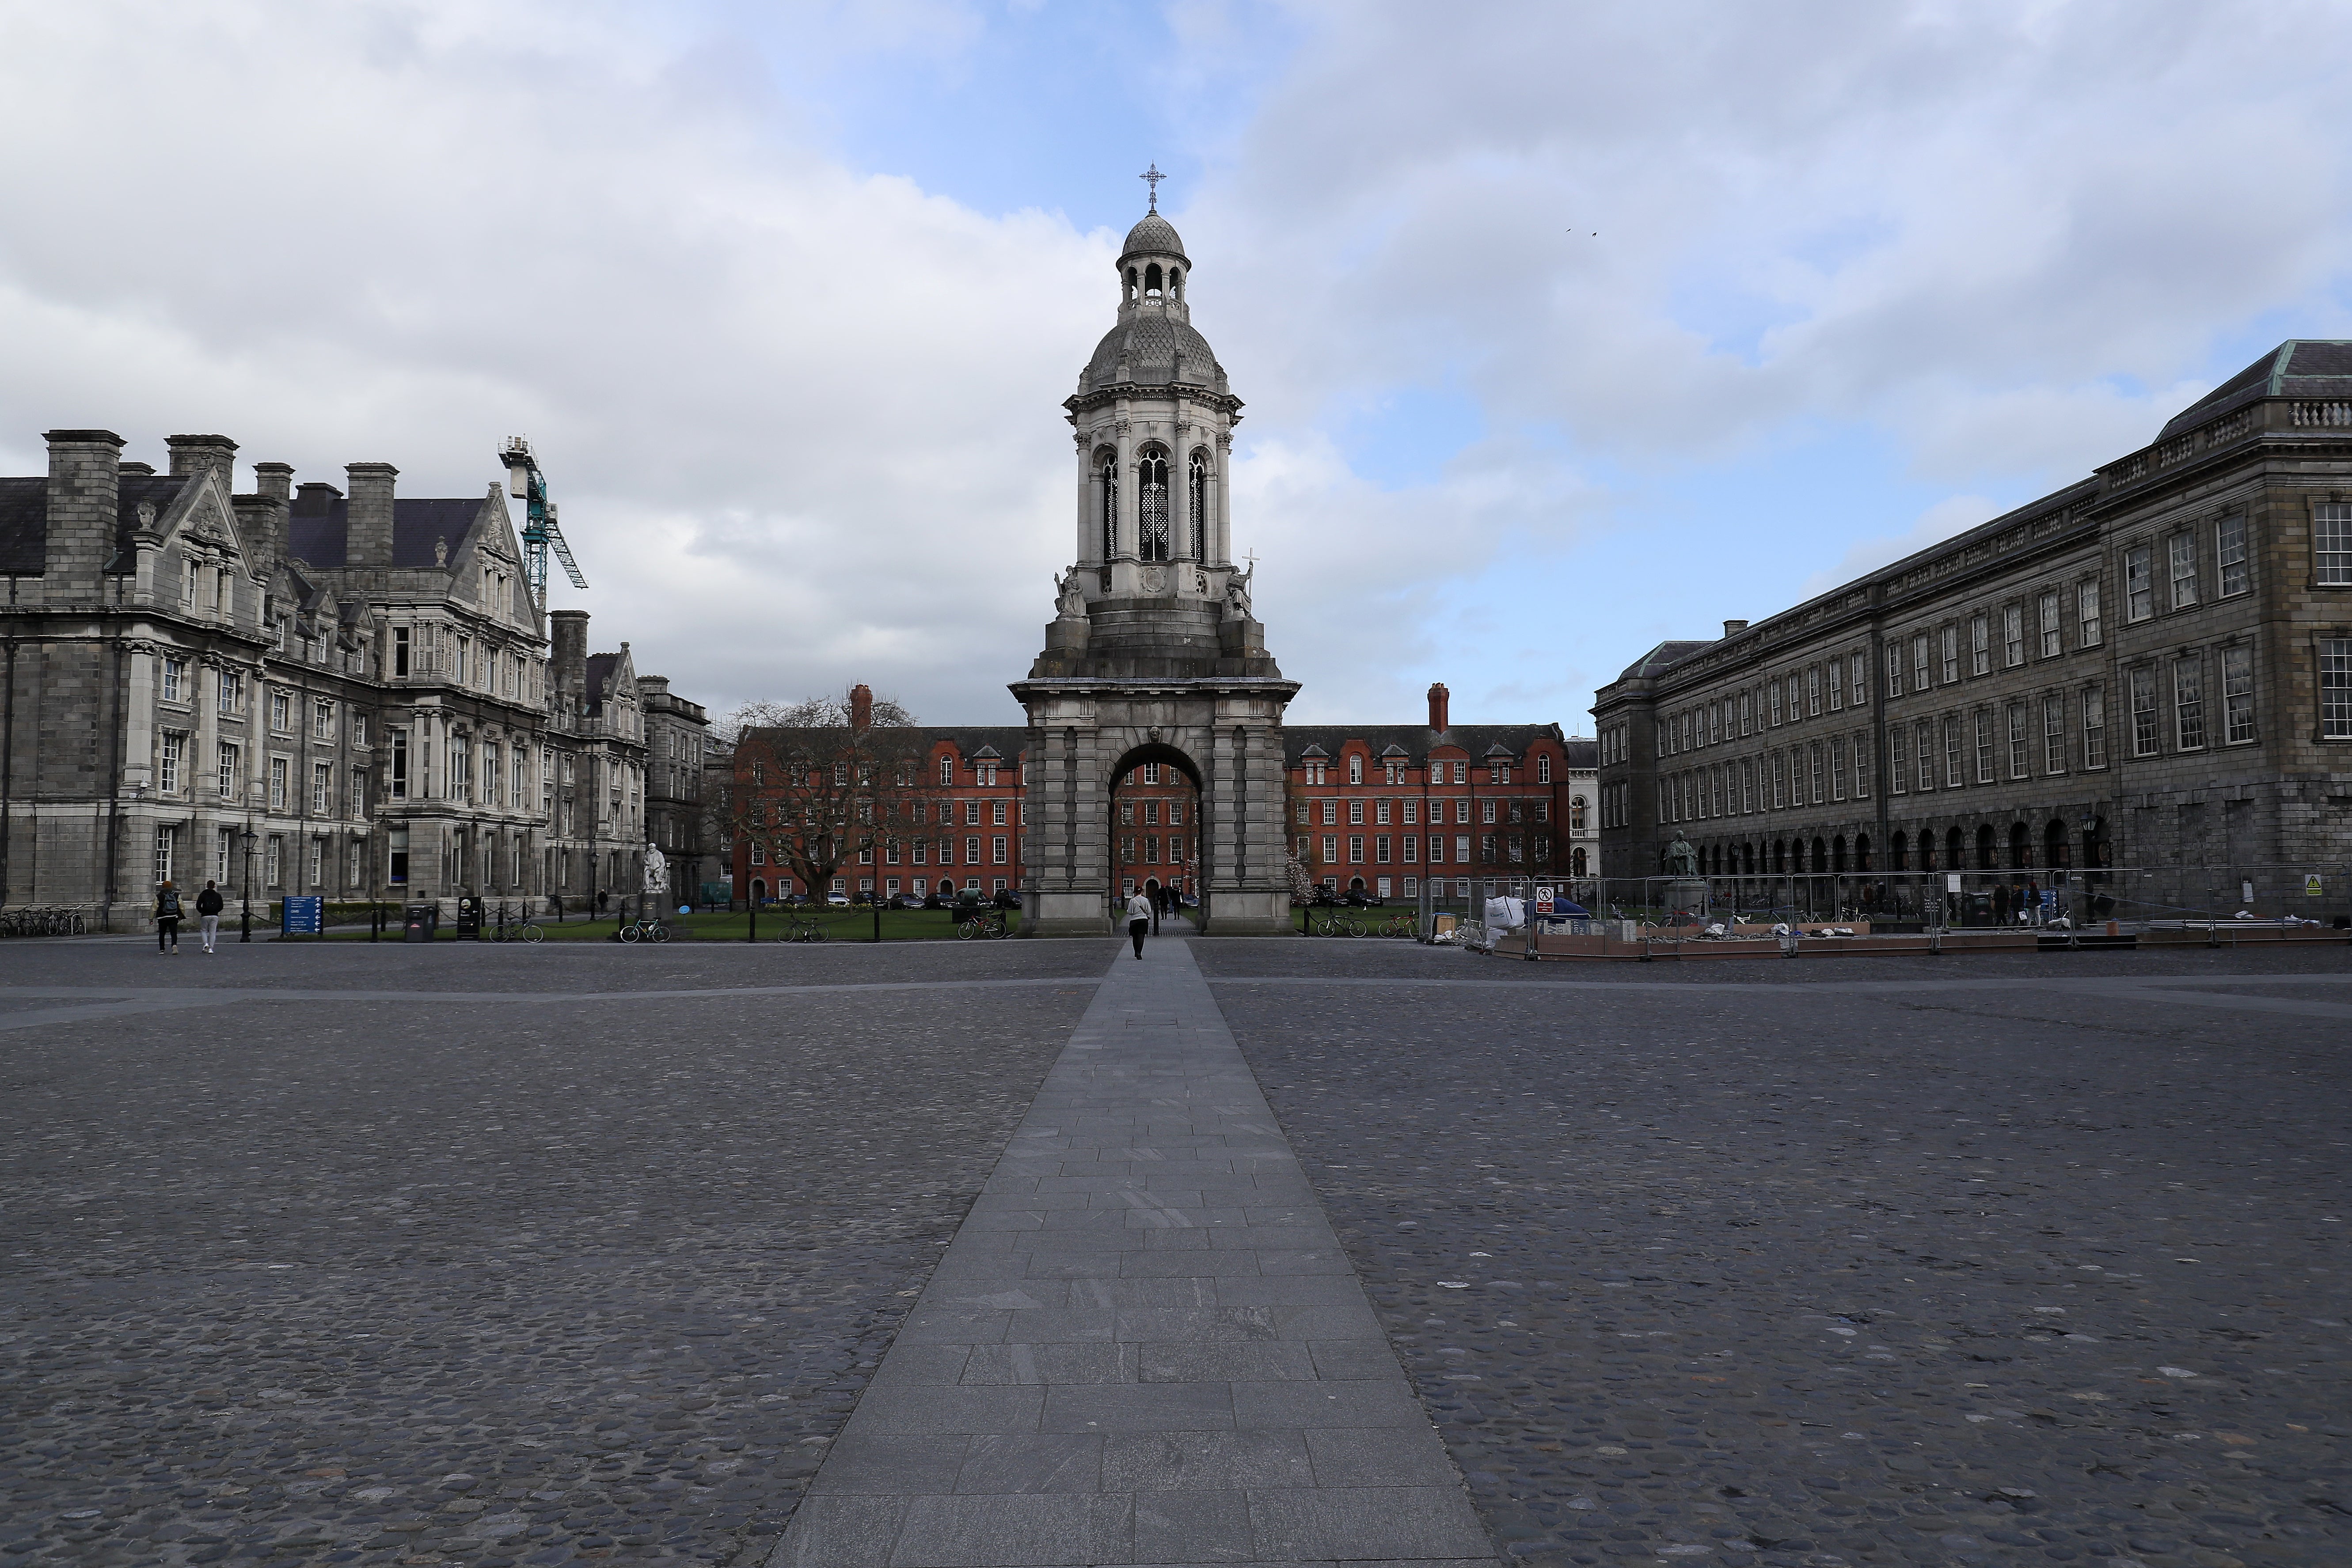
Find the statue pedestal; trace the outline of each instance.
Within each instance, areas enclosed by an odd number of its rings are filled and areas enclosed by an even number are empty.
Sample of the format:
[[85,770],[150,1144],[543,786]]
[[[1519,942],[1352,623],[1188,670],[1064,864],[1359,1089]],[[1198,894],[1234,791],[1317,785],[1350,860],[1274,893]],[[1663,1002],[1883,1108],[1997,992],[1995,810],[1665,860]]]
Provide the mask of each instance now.
[[1695,915],[1705,915],[1708,910],[1710,887],[1706,879],[1696,878],[1677,878],[1668,885],[1668,900],[1672,910],[1686,911]]

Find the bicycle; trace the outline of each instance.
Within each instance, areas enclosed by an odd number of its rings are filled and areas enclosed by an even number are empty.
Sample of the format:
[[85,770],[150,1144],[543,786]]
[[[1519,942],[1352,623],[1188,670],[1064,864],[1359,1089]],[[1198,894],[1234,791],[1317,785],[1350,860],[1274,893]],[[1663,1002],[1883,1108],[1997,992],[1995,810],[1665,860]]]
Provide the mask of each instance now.
[[636,942],[641,941],[657,943],[667,942],[670,938],[667,928],[658,918],[634,920],[625,924],[619,930],[619,938],[624,943]]
[[1330,916],[1313,925],[1314,935],[1327,937],[1363,937],[1366,933],[1365,925],[1354,920]]
[[1417,930],[1417,922],[1413,916],[1397,915],[1390,918],[1380,929],[1377,934],[1386,938],[1410,938],[1415,936]]
[[542,942],[546,937],[543,929],[535,923],[524,922],[509,923],[502,921],[493,928],[493,941],[499,942],[517,942],[530,943]]
[[976,916],[961,923],[957,932],[960,940],[1003,938],[1008,934],[1009,926],[1002,916],[991,914]]
[[812,918],[801,916],[789,917],[789,928],[777,941],[784,942],[824,942],[827,939],[827,931],[823,923]]

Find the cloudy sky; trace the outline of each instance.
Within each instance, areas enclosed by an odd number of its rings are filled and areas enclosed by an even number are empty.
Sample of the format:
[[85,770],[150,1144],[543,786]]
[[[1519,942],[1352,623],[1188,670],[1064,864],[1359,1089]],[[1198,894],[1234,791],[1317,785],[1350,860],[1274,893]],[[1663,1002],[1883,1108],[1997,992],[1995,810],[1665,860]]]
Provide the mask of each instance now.
[[1193,314],[1249,405],[1236,444],[1235,542],[1260,557],[1256,603],[1307,721],[1412,717],[1430,679],[1448,681],[1460,719],[1588,721],[1591,689],[1654,642],[1759,616],[2063,483],[2149,439],[2166,416],[2285,336],[2352,336],[2351,34],[2342,5],[2297,1],[1426,5],[1409,0],[1144,5],[865,0],[858,4],[215,0],[0,0],[0,473],[40,473],[45,427],[105,426],[160,467],[166,433],[210,430],[334,483],[348,461],[391,460],[405,494],[478,494],[508,434],[532,439],[592,586],[554,595],[714,709],[871,681],[931,720],[1018,721],[1003,683],[1026,671],[1072,538],[1070,442],[1059,406],[1116,305],[1112,262],[1153,160],[1198,270]]

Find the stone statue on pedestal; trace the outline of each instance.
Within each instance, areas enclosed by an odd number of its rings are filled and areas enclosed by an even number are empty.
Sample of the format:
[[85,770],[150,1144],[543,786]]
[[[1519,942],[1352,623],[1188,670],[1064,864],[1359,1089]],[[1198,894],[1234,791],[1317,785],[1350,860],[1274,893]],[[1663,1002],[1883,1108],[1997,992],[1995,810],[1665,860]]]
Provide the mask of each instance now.
[[1696,851],[1678,830],[1664,855],[1664,868],[1669,874],[1678,877],[1694,877],[1698,872],[1698,859]]
[[658,896],[666,891],[667,883],[666,858],[658,847],[649,843],[646,856],[644,868],[643,893],[651,896]]

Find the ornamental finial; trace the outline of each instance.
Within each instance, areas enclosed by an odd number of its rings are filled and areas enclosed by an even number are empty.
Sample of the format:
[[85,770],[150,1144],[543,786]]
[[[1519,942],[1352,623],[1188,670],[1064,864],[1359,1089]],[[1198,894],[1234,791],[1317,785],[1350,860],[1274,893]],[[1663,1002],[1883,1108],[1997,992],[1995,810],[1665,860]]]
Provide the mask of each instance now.
[[1149,213],[1156,214],[1156,198],[1157,184],[1169,176],[1157,170],[1156,160],[1149,166],[1148,171],[1137,177],[1146,181],[1150,192]]

